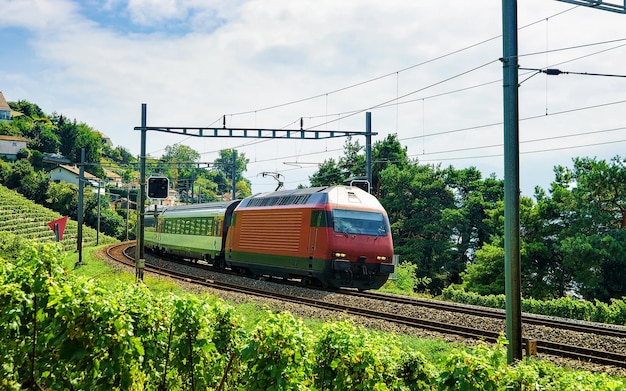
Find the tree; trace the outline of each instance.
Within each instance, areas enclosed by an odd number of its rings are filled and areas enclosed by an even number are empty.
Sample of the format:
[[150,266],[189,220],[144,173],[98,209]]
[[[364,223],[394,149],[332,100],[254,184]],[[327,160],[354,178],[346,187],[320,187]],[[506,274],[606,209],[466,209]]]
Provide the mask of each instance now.
[[19,159],[9,165],[9,170],[5,178],[5,186],[11,189],[17,190],[20,186],[22,182],[23,178],[29,177],[30,175],[34,174],[34,170],[30,162],[26,159]]
[[[81,151],[84,147],[85,153],[85,163],[100,163],[103,145],[101,134],[84,123],[79,123],[76,127],[77,135],[73,158],[74,158],[77,163],[81,161]],[[86,171],[98,177],[103,178],[105,175],[101,165],[92,165],[86,167]]]
[[176,144],[172,146],[166,146],[165,150],[165,154],[161,157],[161,161],[164,162],[165,172],[166,176],[173,182],[173,187],[179,191],[183,197],[189,197],[191,189],[194,171],[197,166],[196,162],[200,159],[200,155],[196,150],[186,145]]
[[[626,295],[626,232],[623,221],[626,202],[626,168],[623,160],[617,157],[608,162],[587,158],[575,158],[573,168],[554,167],[555,181],[551,183],[549,196],[539,186],[535,191],[536,204],[527,197],[520,197],[520,244],[522,275],[522,294],[527,297],[546,299],[560,297],[568,291],[575,290],[588,299],[608,300]],[[485,291],[484,281],[495,281],[488,286],[490,290],[503,289],[494,282],[503,280],[495,278],[497,269],[491,266],[497,265],[493,251],[488,253],[477,251],[476,257],[463,278],[468,290]],[[503,203],[498,203],[498,207],[488,211],[490,224],[496,227],[496,232],[503,232]],[[493,235],[491,246],[503,248],[502,235]]]
[[23,135],[20,129],[15,125],[14,121],[10,122],[6,121],[0,121],[0,135],[12,136],[17,137],[22,137]]
[[77,216],[78,194],[78,187],[74,184],[63,182],[57,183],[51,182],[46,193],[46,198],[43,204],[63,215],[72,216]]
[[407,154],[407,148],[402,146],[397,138],[397,134],[389,134],[384,140],[375,142],[372,148],[372,187],[374,190],[374,194],[380,197],[382,195],[382,191],[380,183],[380,173],[386,169],[389,165],[394,165],[401,170],[403,170],[411,164]]
[[[542,203],[536,205],[530,197],[520,197],[520,250],[521,272],[521,294],[525,297],[532,297],[538,299],[551,299],[561,297],[566,288],[569,279],[562,267],[562,257],[558,249],[559,245],[549,226]],[[500,200],[494,208],[486,210],[487,216],[485,220],[486,224],[493,227],[494,231],[489,242],[484,243],[476,252],[473,260],[467,267],[466,273],[462,274],[463,283],[467,290],[482,294],[501,294],[505,293],[504,278],[504,202]]]
[[393,164],[380,173],[382,191],[384,195],[380,200],[389,215],[394,241],[395,252],[403,259],[418,265],[417,270],[421,277],[428,277],[432,279],[429,289],[434,293],[438,293],[442,289],[449,284],[450,272],[446,267],[450,262],[451,249],[450,230],[442,224],[443,210],[454,208],[454,198],[452,192],[446,188],[442,172],[433,166],[413,164],[402,170]]
[[504,262],[504,250],[502,246],[496,246],[488,243],[476,251],[476,261],[468,265],[466,271],[462,274],[463,284],[466,290],[477,293],[481,295],[490,295],[503,294],[505,289]]
[[68,121],[68,119],[62,115],[53,114],[51,119],[53,124],[55,125],[58,138],[61,142],[59,150],[62,155],[75,162],[80,161],[80,153],[78,154],[79,159],[76,161],[76,140],[78,136],[77,126],[76,121],[72,122]]
[[[232,192],[232,172],[233,168],[232,163],[232,159],[233,153],[236,153],[235,168],[235,181],[236,185],[239,181],[243,181],[247,184],[248,192],[251,187],[249,181],[243,177],[243,172],[247,171],[247,165],[249,162],[244,153],[238,152],[233,149],[220,150],[220,157],[214,160],[216,175],[215,177],[219,192],[223,194]],[[241,188],[245,190],[245,185]],[[238,189],[237,184],[235,189]],[[242,194],[239,195],[241,198]]]
[[334,159],[331,158],[326,160],[320,165],[318,169],[314,174],[309,177],[310,184],[314,187],[325,186],[329,186],[341,184],[346,180],[345,174]]
[[42,118],[46,116],[45,114],[39,106],[33,103],[31,103],[25,100],[20,100],[16,102],[8,102],[8,103],[12,110],[22,113],[24,115],[29,117],[33,119]]
[[559,212],[559,218],[553,221],[560,230],[560,250],[563,255],[563,266],[566,272],[571,274],[576,287],[585,298],[606,301],[612,298],[626,296],[626,284],[623,273],[626,268],[626,233],[626,161],[617,156],[609,162],[588,158],[575,158],[572,170],[561,167],[555,168],[557,179],[552,185],[553,208]]
[[349,136],[344,144],[344,152],[343,156],[339,158],[338,165],[339,168],[342,172],[345,179],[352,178],[360,178],[365,177],[366,173],[365,155],[361,152],[365,149],[360,145],[357,139],[354,143],[351,136]]
[[475,254],[491,236],[497,232],[495,226],[488,224],[487,211],[496,207],[498,201],[503,200],[503,181],[495,179],[493,175],[483,181],[482,174],[475,167],[459,170],[449,167],[444,171],[446,187],[451,190],[455,200],[454,207],[444,210],[442,214],[442,224],[450,229],[451,241],[455,244],[451,250],[450,264],[446,268],[451,273],[450,278],[451,282],[460,283],[460,275],[472,261]]
[[58,153],[61,143],[61,142],[55,132],[55,128],[51,125],[47,125],[43,123],[39,122],[35,126],[38,130],[37,135],[29,144],[30,148],[41,152],[52,153]]

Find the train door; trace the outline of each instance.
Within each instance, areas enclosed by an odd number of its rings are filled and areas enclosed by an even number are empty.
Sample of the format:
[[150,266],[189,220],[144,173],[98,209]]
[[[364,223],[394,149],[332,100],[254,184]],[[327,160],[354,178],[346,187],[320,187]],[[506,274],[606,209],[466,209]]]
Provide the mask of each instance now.
[[311,221],[309,229],[309,233],[307,247],[307,255],[310,257],[314,257],[318,242],[320,233],[320,228],[325,226],[324,219],[325,221],[325,215],[323,210],[311,210]]

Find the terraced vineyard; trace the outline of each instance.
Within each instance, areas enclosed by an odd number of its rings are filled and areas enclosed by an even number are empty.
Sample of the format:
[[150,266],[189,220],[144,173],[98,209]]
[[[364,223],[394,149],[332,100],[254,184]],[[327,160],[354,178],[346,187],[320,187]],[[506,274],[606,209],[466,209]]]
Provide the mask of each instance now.
[[[48,241],[52,242],[55,241],[55,235],[47,224],[51,221],[61,218],[62,215],[33,202],[18,193],[0,185],[0,233],[5,232],[9,232],[24,238],[42,242]],[[77,248],[77,240],[78,224],[75,220],[68,220],[62,242],[63,249],[67,251]],[[83,225],[83,246],[92,246],[96,244],[96,230]],[[118,240],[99,233],[99,243],[104,244],[113,243]]]

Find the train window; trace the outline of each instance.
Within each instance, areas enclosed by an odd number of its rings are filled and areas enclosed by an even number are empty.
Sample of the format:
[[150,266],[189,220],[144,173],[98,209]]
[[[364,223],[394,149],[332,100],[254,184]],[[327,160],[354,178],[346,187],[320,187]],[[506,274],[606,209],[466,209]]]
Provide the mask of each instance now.
[[385,223],[385,219],[382,213],[352,210],[334,209],[333,212],[333,225],[335,232],[341,232],[351,234],[361,234],[383,236],[387,236],[387,224]]
[[195,234],[198,235],[206,235],[206,219],[204,218],[197,218],[196,221],[196,227]]
[[214,231],[213,227],[214,223],[214,219],[213,217],[209,217],[206,222],[207,224],[206,233],[208,236],[212,236],[214,235]]
[[261,207],[265,206],[286,205],[302,204],[306,204],[311,196],[310,194],[303,194],[301,195],[296,195],[276,196],[259,198],[255,198],[250,200],[247,205],[249,207]]
[[221,236],[221,228],[222,224],[221,223],[222,221],[220,217],[216,217],[214,220],[215,237],[216,236]]
[[327,227],[328,225],[328,220],[326,211],[322,210],[313,210],[311,216],[311,227]]

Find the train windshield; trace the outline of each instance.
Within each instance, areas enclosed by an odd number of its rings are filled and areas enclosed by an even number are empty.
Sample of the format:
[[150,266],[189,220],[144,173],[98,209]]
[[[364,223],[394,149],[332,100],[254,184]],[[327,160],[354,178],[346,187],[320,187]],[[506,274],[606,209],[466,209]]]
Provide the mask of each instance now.
[[361,234],[382,236],[386,236],[388,231],[388,226],[386,223],[386,219],[382,213],[353,210],[333,209],[333,227],[335,232],[340,232],[350,234]]

